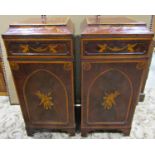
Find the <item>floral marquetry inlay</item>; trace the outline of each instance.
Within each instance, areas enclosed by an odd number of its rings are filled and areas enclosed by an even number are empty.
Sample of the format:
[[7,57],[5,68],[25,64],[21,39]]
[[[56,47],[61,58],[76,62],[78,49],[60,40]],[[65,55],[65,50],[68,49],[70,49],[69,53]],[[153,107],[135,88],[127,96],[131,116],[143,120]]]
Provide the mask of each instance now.
[[50,92],[46,94],[41,92],[42,91],[38,91],[34,94],[40,99],[40,105],[43,106],[44,109],[48,110],[52,108],[52,106],[54,106],[53,100],[52,93]]
[[145,68],[146,66],[146,62],[139,62],[138,64],[137,62],[136,68],[139,70],[141,70]]
[[69,71],[72,69],[72,64],[70,63],[65,63],[64,66],[64,70]]
[[116,104],[116,98],[121,94],[119,92],[115,90],[115,91],[109,93],[105,93],[105,96],[103,98],[103,103],[102,104],[105,110],[109,110],[114,106],[112,105]]
[[133,48],[135,48],[137,44],[127,44],[126,46],[120,47],[111,47],[106,44],[98,44],[99,50],[100,53],[105,52],[108,50],[112,51],[113,52],[119,52],[123,50],[127,50],[129,52],[134,52],[135,49]]
[[43,52],[48,51],[52,53],[57,53],[57,50],[56,49],[58,45],[52,44],[50,44],[43,48],[44,47],[40,47],[34,48],[27,44],[23,44],[21,45],[20,46],[21,50],[23,53],[27,53],[31,50],[35,52]]
[[19,70],[19,66],[18,63],[14,62],[10,62],[10,66],[12,69],[16,71]]
[[91,64],[87,62],[84,62],[83,65],[83,69],[87,71],[89,71],[91,68]]

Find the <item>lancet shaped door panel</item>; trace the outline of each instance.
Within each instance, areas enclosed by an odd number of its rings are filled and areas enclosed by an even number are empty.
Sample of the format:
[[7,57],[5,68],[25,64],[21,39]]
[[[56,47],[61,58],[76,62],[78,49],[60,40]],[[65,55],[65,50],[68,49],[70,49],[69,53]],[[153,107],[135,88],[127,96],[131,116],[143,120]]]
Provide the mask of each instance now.
[[28,116],[28,121],[31,120],[31,122],[29,123],[36,124],[41,124],[62,125],[66,125],[73,121],[74,120],[73,113],[74,113],[73,108],[73,81],[72,72],[73,66],[71,62],[61,63],[50,63],[49,64],[45,63],[14,63],[16,64],[10,63],[12,67],[13,74],[17,88],[17,90],[19,97],[20,103],[24,105],[22,106],[26,109],[22,111],[27,111],[26,116]]
[[[29,111],[30,115],[32,121],[50,121],[60,123],[67,122],[68,118],[67,113],[68,115],[67,109],[68,111],[68,98],[66,89],[63,82],[61,80],[58,76],[48,70],[40,69],[31,73],[26,80],[24,84],[24,88],[23,92],[26,104],[30,107]],[[32,114],[36,113],[35,114],[35,115]],[[37,83],[36,81],[37,78]],[[61,98],[60,96],[61,93]]]
[[[95,125],[120,124],[124,124],[130,121],[131,117],[129,114],[132,114],[137,98],[139,91],[140,85],[140,81],[143,70],[142,65],[143,62],[122,63],[116,62],[118,63],[88,62],[83,62],[82,65],[82,114],[83,120],[82,118],[83,123],[90,125]],[[138,76],[132,76],[136,74]]]
[[[125,117],[128,109],[131,103],[131,99],[133,95],[133,87],[131,82],[127,75],[121,71],[116,69],[110,69],[105,71],[100,74],[93,80],[88,89],[87,99],[88,109],[88,115],[87,115],[89,123],[94,122],[112,122],[121,121],[125,120]],[[100,113],[100,117],[93,117],[91,116],[96,116]],[[106,116],[111,116],[109,117]]]

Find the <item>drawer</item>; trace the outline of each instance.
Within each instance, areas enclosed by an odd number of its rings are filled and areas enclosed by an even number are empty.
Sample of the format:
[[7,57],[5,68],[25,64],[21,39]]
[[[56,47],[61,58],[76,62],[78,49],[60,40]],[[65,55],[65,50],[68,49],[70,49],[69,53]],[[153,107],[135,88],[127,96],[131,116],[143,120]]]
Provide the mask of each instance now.
[[118,54],[119,55],[127,54],[136,55],[146,54],[148,50],[150,44],[150,40],[127,40],[119,38],[119,40],[115,38],[117,40],[106,40],[108,39],[102,40],[104,39],[96,40],[90,40],[84,39],[82,42],[82,55],[85,56],[97,56]]
[[28,40],[6,40],[5,42],[8,54],[8,55],[13,56],[30,56],[28,55],[41,56],[59,56],[63,57],[64,56],[72,56],[72,40],[70,39],[66,39],[56,40],[58,39],[50,40],[52,39],[42,40],[38,39],[32,40],[26,39]]

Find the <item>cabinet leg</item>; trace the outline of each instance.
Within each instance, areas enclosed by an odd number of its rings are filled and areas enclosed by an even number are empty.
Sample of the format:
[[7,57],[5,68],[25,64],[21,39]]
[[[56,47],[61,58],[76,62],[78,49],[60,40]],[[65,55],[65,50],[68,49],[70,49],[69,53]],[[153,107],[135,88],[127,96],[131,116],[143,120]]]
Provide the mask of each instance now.
[[130,134],[130,132],[131,128],[125,128],[127,129],[122,129],[122,131],[125,136],[129,136]]
[[75,129],[70,129],[68,130],[69,136],[75,136]]
[[27,135],[31,137],[32,137],[34,133],[33,129],[29,128],[26,128]]
[[88,131],[84,129],[81,129],[81,136],[83,137],[87,137],[88,133]]
[[144,93],[140,93],[139,98],[139,102],[143,102],[145,98],[145,94]]

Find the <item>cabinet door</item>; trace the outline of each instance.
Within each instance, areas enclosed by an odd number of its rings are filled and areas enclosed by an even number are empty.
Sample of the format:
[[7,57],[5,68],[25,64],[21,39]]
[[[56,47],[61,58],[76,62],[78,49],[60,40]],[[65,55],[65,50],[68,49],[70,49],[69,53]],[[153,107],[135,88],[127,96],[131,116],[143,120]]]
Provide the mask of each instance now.
[[28,125],[36,125],[52,126],[56,126],[57,129],[60,126],[73,126],[74,121],[73,98],[73,66],[72,62],[54,62],[50,63],[46,62],[47,63],[39,62],[10,62],[10,64],[14,78],[15,83],[17,91],[24,117]]
[[82,62],[82,72],[81,70],[82,78],[82,125],[124,125],[130,123],[132,119],[132,117],[139,94],[141,79],[143,73],[143,69],[147,63],[143,62]]

